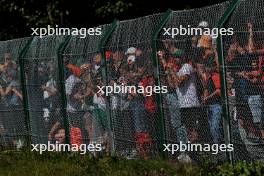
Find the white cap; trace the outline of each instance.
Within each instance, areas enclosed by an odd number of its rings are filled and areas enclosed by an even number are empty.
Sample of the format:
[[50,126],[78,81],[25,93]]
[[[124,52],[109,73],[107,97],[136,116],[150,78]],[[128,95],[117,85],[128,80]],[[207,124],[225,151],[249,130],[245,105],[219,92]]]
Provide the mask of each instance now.
[[135,54],[136,50],[136,48],[134,47],[130,47],[130,49],[129,47],[125,53],[126,55],[131,54]]
[[209,25],[207,21],[201,21],[198,26],[199,27],[208,27]]

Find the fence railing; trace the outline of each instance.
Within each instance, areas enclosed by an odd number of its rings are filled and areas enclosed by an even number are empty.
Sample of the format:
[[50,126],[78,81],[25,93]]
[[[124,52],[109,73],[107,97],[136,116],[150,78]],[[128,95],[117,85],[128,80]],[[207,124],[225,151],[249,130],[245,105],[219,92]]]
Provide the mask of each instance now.
[[[263,133],[264,59],[263,10],[264,4],[262,0],[237,0],[198,9],[175,11],[168,10],[166,13],[156,14],[126,21],[115,21],[111,24],[100,26],[103,35],[82,37],[78,36],[59,36],[33,37],[0,42],[0,54],[3,59],[0,68],[1,77],[0,84],[0,144],[3,148],[14,147],[19,148],[26,145],[41,143],[45,144],[49,141],[55,143],[79,144],[99,143],[103,145],[103,154],[115,154],[130,158],[148,158],[160,156],[183,160],[218,162],[244,160],[263,160]],[[164,34],[164,29],[175,28],[181,26],[185,27],[212,28],[233,28],[235,33],[231,36],[220,36],[216,39],[209,35],[188,35],[172,37]],[[131,86],[144,88],[143,93],[127,92],[112,93],[107,97],[99,91],[102,86]],[[190,149],[192,143],[201,147],[199,151],[180,151],[170,152],[164,148],[173,144],[183,144]],[[152,88],[156,86],[168,88],[166,93],[154,93]],[[219,151],[221,144],[232,145],[234,150]],[[207,144],[211,147],[205,150]]]

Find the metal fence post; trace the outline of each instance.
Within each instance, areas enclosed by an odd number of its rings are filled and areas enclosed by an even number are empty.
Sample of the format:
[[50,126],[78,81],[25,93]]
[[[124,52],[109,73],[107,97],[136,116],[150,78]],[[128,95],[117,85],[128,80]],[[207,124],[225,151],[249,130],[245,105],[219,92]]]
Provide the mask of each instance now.
[[[157,57],[157,44],[158,36],[163,27],[167,22],[171,16],[172,12],[173,11],[169,9],[163,16],[161,21],[158,25],[154,31],[151,42],[152,54],[152,59],[154,67],[154,73],[156,85],[161,87],[160,77],[160,73],[159,66],[160,65],[159,61]],[[163,105],[162,95],[160,94],[158,94],[157,99],[158,106],[159,122],[159,130],[160,134],[159,147],[159,151],[162,157],[166,157],[165,153],[163,151],[163,144],[166,144],[166,134],[164,114]]]
[[33,35],[29,40],[25,46],[19,54],[18,60],[19,58],[20,76],[21,87],[23,98],[23,107],[25,115],[25,122],[27,134],[27,139],[26,144],[29,149],[31,148],[31,134],[30,119],[29,108],[28,97],[26,85],[26,77],[24,67],[25,69],[24,60],[25,62],[24,58],[34,38]]
[[[220,66],[221,86],[221,94],[223,106],[223,117],[224,125],[223,124],[224,131],[224,136],[226,145],[231,143],[230,124],[230,120],[229,105],[227,88],[226,71],[226,67],[223,49],[223,41],[222,36],[221,36],[217,38],[217,43],[218,59]],[[226,23],[240,2],[240,0],[234,0],[227,9],[221,18],[218,23],[218,28],[223,28]],[[231,164],[233,164],[233,159],[232,152],[227,152],[227,157]]]
[[57,50],[58,69],[59,75],[59,88],[61,96],[62,103],[63,109],[62,111],[64,124],[65,130],[65,138],[66,144],[70,144],[70,132],[68,120],[67,107],[67,100],[65,88],[64,73],[64,68],[63,53],[65,49],[71,38],[71,35],[67,36],[62,44],[61,43]]
[[[102,74],[105,86],[109,84],[108,75],[107,61],[105,55],[105,46],[109,38],[116,28],[118,24],[118,20],[115,19],[111,24],[110,28],[109,28],[103,36],[100,42],[99,47],[98,49],[101,55],[103,63],[103,67]],[[106,105],[106,110],[107,116],[110,124],[110,130],[112,131],[110,135],[111,135],[112,143],[112,152],[115,152],[114,135],[112,122],[111,109],[110,97],[105,97],[107,98]]]

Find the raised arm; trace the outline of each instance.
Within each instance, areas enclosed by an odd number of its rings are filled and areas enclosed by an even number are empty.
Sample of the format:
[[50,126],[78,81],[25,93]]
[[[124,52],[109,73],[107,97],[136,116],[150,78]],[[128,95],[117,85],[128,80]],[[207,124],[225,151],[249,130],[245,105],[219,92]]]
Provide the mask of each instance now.
[[253,28],[252,23],[248,23],[248,30],[249,34],[248,43],[248,47],[247,45],[249,53],[253,53],[253,52],[255,49],[253,37]]
[[2,87],[1,85],[0,88],[0,96],[5,96],[5,93],[3,88]]

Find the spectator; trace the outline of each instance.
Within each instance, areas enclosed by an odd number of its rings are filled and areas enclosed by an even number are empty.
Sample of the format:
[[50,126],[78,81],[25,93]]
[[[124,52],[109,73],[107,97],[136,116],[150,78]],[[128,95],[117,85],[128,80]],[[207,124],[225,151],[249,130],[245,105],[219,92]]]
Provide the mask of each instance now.
[[43,98],[46,106],[47,107],[43,108],[44,113],[44,117],[47,121],[51,120],[48,118],[50,117],[49,113],[53,111],[54,111],[55,104],[57,104],[59,100],[57,86],[53,73],[50,74],[49,79],[46,84],[42,86],[43,94]]
[[10,71],[11,70],[17,70],[17,66],[12,59],[12,57],[10,53],[5,53],[4,56],[4,60],[5,60],[3,68],[5,73]]
[[207,81],[206,85],[204,92],[203,103],[208,106],[208,113],[210,129],[213,138],[213,142],[216,144],[220,144],[221,130],[221,116],[222,112],[221,101],[221,92],[220,75],[218,72],[217,66],[215,62],[213,62],[212,65],[207,65],[207,74],[208,76],[206,81]]
[[100,54],[96,54],[93,61],[93,72],[94,76],[101,76],[102,75],[102,71],[101,73],[102,69],[102,64],[101,55]]
[[[20,85],[17,78],[17,71],[12,69],[10,69],[7,76],[9,84],[8,85],[5,90],[6,91],[2,91],[2,96],[5,96],[5,99],[8,106],[5,108],[8,108],[9,111],[6,118],[8,118],[6,122],[4,123],[7,123],[6,128],[8,131],[9,135],[12,134],[16,135],[17,134],[18,134],[25,129],[24,122],[20,115],[20,111],[22,108],[22,98],[23,100],[22,94],[20,89]],[[17,144],[17,140],[13,140],[13,144]]]
[[64,120],[62,116],[61,115],[61,110],[60,108],[56,108],[56,109],[53,116],[54,124],[53,123],[48,133],[48,141],[53,142],[51,143],[59,142],[57,143],[61,144],[65,143],[66,135],[64,127]]
[[[66,94],[68,97],[69,99],[69,97],[72,93],[72,90],[75,85],[80,82],[81,82],[81,79],[79,77],[80,73],[77,71],[72,70],[73,74],[72,74],[66,79],[65,84]],[[69,106],[68,108],[70,108]]]
[[8,81],[10,82],[5,91],[5,96],[7,96],[9,100],[9,104],[12,106],[21,106],[22,104],[22,97],[23,99],[20,89],[20,85],[17,78],[17,71],[13,70],[10,70],[8,74]]
[[[167,104],[170,117],[171,125],[172,123],[172,128],[176,131],[177,141],[178,143],[182,142],[186,144],[188,140],[187,135],[187,131],[185,126],[182,122],[182,120],[180,114],[180,108],[178,98],[176,92],[176,83],[174,79],[174,77],[179,70],[180,65],[179,62],[179,58],[168,58],[166,62],[165,55],[165,53],[160,52],[159,55],[159,59],[160,59],[163,66],[164,71],[166,74],[166,84],[168,87],[168,92],[165,96]],[[183,153],[181,153],[178,157],[179,160],[183,161],[189,161],[191,160],[187,154]]]
[[[212,36],[203,34],[203,35],[197,37],[197,47],[205,48],[209,49],[212,48],[213,40],[212,41]],[[205,28],[209,28],[209,25],[207,21],[201,21],[198,26],[198,28],[201,28],[202,30],[203,32]]]
[[[110,133],[109,135],[110,129],[110,123],[108,118],[107,120],[107,118],[106,99],[103,94],[98,92],[98,90],[97,90],[93,98],[93,103],[95,107],[94,111],[94,115],[96,120],[96,125],[98,129],[98,134],[96,135],[100,137],[97,138],[97,143],[101,143],[106,149],[106,151],[109,155],[110,149],[110,138],[109,140]],[[102,82],[98,84],[101,85],[102,83]]]
[[195,75],[194,68],[189,63],[189,59],[185,58],[182,58],[181,61],[182,61],[181,66],[179,70],[174,78],[177,86],[176,90],[179,102],[181,116],[185,125],[186,125],[188,131],[189,139],[190,140],[192,141],[197,140],[198,134],[198,121],[199,123],[201,113],[199,108],[200,104],[197,93],[196,81],[197,77]]
[[253,35],[252,26],[249,22],[248,27],[249,35],[248,42],[243,48],[235,39],[230,46],[227,59],[229,63],[232,67],[231,71],[233,71],[235,83],[234,81],[235,94],[236,92],[237,112],[238,112],[237,116],[240,121],[240,123],[246,131],[248,138],[260,138],[260,132],[254,122],[259,122],[262,117],[258,114],[262,114],[261,103],[260,86],[259,88],[260,80],[260,68],[258,68],[259,63],[259,59],[255,52],[255,48],[253,40]]

